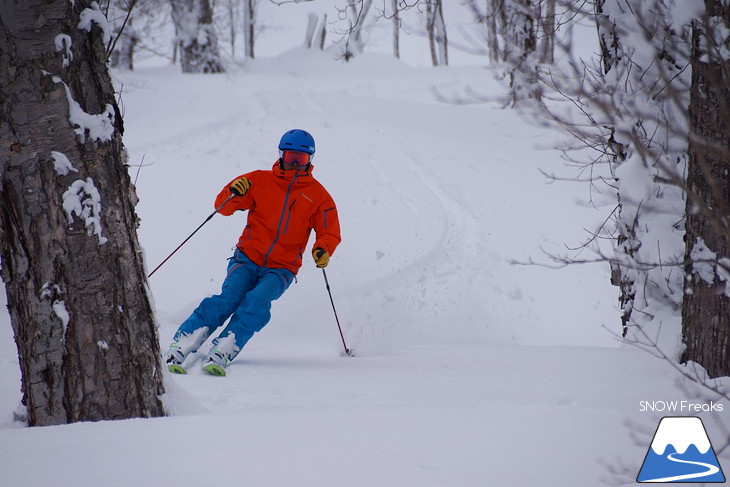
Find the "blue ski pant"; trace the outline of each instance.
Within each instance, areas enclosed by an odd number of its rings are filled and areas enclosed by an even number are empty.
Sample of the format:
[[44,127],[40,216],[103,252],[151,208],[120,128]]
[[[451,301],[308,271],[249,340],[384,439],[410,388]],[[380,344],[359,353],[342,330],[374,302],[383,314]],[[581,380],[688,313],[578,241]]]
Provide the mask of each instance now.
[[214,350],[222,342],[230,344],[220,351],[228,354],[231,361],[236,356],[254,334],[262,329],[270,320],[271,302],[282,296],[295,277],[290,270],[258,266],[247,258],[244,253],[237,249],[229,260],[227,276],[223,284],[221,293],[204,299],[187,320],[182,323],[174,336],[174,340],[182,343],[187,341],[184,353],[195,351],[230,317],[229,323],[213,341]]

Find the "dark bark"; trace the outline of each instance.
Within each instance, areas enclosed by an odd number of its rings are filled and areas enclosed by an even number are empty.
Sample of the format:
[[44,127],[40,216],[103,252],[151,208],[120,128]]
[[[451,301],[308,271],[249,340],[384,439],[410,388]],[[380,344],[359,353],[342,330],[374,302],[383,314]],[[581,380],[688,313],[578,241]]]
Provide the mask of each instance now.
[[[697,362],[705,368],[711,377],[730,376],[730,300],[726,290],[730,283],[716,276],[711,280],[697,272],[697,254],[693,252],[699,242],[716,255],[719,262],[710,262],[703,265],[723,266],[722,259],[730,258],[730,154],[730,62],[715,54],[713,46],[717,32],[713,33],[716,23],[698,22],[693,26],[692,79],[690,110],[690,134],[687,188],[685,282],[685,294],[682,310],[683,332],[686,348],[682,360]],[[719,2],[707,0],[708,15],[730,27],[730,7]]]
[[[164,413],[159,397],[163,392],[156,324],[149,297],[141,250],[137,238],[136,197],[128,174],[122,139],[123,126],[108,70],[102,29],[94,22],[90,31],[79,28],[80,14],[92,6],[89,0],[5,0],[0,9],[0,235],[2,274],[21,367],[23,398],[30,425],[46,425],[82,421],[158,416]],[[74,105],[107,126],[100,132],[83,130],[88,124],[77,119],[70,108]],[[78,215],[62,204],[76,200],[88,214]],[[67,159],[74,169],[55,169],[54,160]]]

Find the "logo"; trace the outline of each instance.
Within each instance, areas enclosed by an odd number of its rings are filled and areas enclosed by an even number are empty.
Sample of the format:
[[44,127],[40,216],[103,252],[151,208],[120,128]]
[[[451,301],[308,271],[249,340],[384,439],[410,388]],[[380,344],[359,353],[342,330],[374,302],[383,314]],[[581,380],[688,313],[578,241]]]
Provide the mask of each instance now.
[[640,483],[659,482],[687,482],[722,483],[726,481],[701,419],[697,417],[663,417],[659,424],[636,480]]

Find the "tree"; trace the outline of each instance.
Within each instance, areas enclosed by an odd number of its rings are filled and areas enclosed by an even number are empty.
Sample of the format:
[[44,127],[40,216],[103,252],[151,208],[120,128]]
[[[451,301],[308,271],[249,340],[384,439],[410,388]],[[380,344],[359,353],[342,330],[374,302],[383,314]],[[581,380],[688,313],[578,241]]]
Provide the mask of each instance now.
[[160,398],[163,388],[156,324],[148,292],[143,259],[136,232],[138,220],[134,210],[136,198],[128,173],[122,139],[123,125],[108,72],[106,50],[112,30],[96,3],[89,0],[27,0],[4,3],[0,10],[0,190],[0,237],[2,273],[21,368],[23,399],[31,426],[164,415]]
[[256,17],[258,4],[258,0],[243,0],[244,16],[243,14],[244,24],[245,56],[246,59],[255,59],[254,51],[256,27]]
[[110,6],[110,11],[113,18],[110,19],[114,27],[114,39],[109,49],[111,52],[111,66],[113,67],[132,71],[134,66],[134,50],[140,38],[134,26],[134,17],[132,13],[137,4],[137,0],[114,0]]
[[555,66],[540,78],[552,92],[564,96],[571,110],[554,103],[537,103],[540,111],[580,141],[579,147],[595,149],[597,156],[580,164],[584,172],[590,171],[592,188],[604,181],[615,194],[614,229],[604,234],[616,239],[612,255],[594,247],[600,261],[609,261],[612,269],[612,282],[620,286],[623,332],[626,341],[647,346],[676,361],[694,361],[704,367],[711,376],[730,375],[728,299],[730,292],[729,224],[730,216],[729,140],[728,132],[730,19],[727,6],[715,1],[680,4],[658,0],[635,3],[624,0],[597,0],[592,14],[598,29],[601,57],[595,64],[571,58],[572,71],[562,72]]
[[213,11],[209,0],[170,0],[172,8],[172,17],[175,28],[176,41],[180,51],[181,64],[183,73],[219,73],[225,71],[219,53],[217,36],[212,21]]
[[342,58],[347,61],[353,57],[363,52],[365,44],[363,36],[363,29],[369,12],[374,0],[347,0],[347,5],[343,8],[337,7],[339,20],[346,23],[346,28],[335,31],[341,35],[340,43],[344,42],[340,48]]
[[393,54],[396,59],[400,59],[400,38],[401,24],[402,20],[400,14],[403,9],[403,7],[399,4],[398,0],[390,0],[390,6],[392,13],[392,21],[393,35],[392,39],[393,43]]
[[686,210],[685,292],[682,309],[682,329],[686,348],[683,355],[683,361],[694,361],[702,365],[711,377],[730,376],[730,220],[730,114],[730,5],[716,0],[706,0],[706,14],[693,22],[691,60],[692,76],[689,111],[690,128],[689,147],[689,159],[686,185],[689,193]]
[[557,0],[540,0],[538,6],[541,11],[539,15],[542,33],[539,38],[539,43],[540,63],[547,64],[552,64],[554,61],[554,54],[556,27],[556,4]]
[[484,11],[475,0],[468,0],[467,4],[476,22],[484,24],[486,47],[491,61],[502,63],[505,78],[509,79],[509,104],[513,106],[523,100],[538,99],[542,96],[542,85],[539,81],[539,65],[552,63],[556,28],[555,23],[555,0],[488,0]]
[[448,65],[448,42],[446,29],[443,14],[443,6],[441,0],[422,0],[426,16],[426,28],[428,35],[432,62],[433,66]]
[[[716,1],[679,7],[657,1],[630,8],[622,0],[598,2],[604,66],[611,89],[609,111],[614,112],[607,144],[613,156],[619,199],[618,215],[619,244],[614,266],[621,278],[624,321],[630,339],[650,339],[669,348],[673,350],[669,355],[678,361],[681,339],[686,347],[680,360],[698,362],[713,377],[730,374],[730,323],[728,301],[730,275],[727,271],[730,209],[730,168],[727,107],[730,103],[727,53],[729,16]],[[669,316],[678,316],[681,308],[681,336],[675,326],[666,326]],[[631,49],[622,48],[624,37]]]

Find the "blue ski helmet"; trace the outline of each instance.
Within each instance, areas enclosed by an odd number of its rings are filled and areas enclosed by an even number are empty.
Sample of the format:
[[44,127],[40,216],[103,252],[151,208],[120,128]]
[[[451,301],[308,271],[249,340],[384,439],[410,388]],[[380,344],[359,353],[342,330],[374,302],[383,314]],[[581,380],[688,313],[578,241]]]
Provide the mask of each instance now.
[[312,155],[315,153],[315,141],[311,134],[301,129],[294,129],[286,132],[282,137],[279,144],[279,150],[290,150],[302,152]]

